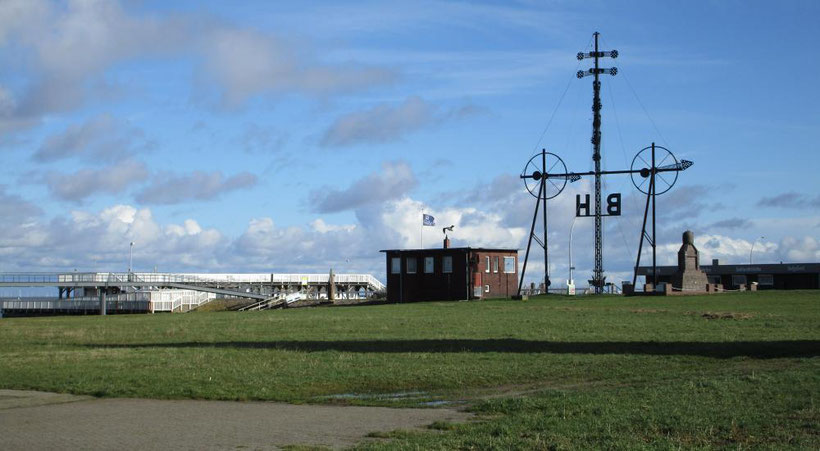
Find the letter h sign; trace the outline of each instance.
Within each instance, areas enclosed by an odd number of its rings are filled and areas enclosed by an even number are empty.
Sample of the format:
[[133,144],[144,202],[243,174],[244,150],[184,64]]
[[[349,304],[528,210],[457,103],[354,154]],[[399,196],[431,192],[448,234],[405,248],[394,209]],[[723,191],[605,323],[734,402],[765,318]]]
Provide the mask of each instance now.
[[[607,214],[601,216],[621,216],[621,193],[613,193],[608,195],[606,200],[607,204],[606,208]],[[590,211],[590,194],[586,194],[583,203],[581,200],[581,194],[576,194],[576,217],[589,217],[594,215]]]

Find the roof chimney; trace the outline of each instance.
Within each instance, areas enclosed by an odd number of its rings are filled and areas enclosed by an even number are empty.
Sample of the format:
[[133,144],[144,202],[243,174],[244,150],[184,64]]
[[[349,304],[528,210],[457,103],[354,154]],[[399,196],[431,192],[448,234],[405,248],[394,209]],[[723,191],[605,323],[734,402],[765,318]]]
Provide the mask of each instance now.
[[443,248],[446,249],[450,248],[450,242],[449,238],[445,235],[445,237],[443,241]]

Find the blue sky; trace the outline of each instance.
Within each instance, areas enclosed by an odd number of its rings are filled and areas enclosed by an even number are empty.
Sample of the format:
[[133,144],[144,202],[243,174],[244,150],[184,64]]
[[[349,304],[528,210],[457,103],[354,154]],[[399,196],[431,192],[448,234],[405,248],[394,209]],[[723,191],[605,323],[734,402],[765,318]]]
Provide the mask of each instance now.
[[[525,162],[542,147],[563,157],[571,171],[591,170],[591,79],[577,80],[577,52],[589,50],[593,30],[602,32],[602,49],[618,49],[618,75],[602,79],[604,169],[625,169],[638,151],[654,141],[696,164],[658,201],[660,261],[673,262],[683,230],[693,229],[703,262],[747,263],[753,243],[755,261],[817,261],[820,256],[820,160],[816,138],[820,122],[816,25],[820,7],[816,1],[579,2],[260,2],[71,1],[3,0],[0,7],[0,271],[59,270],[123,270],[127,266],[128,242],[135,241],[134,267],[144,270],[244,272],[363,271],[384,278],[383,248],[419,247],[422,208],[443,225],[455,224],[454,245],[525,247],[533,203],[518,177]],[[604,266],[612,281],[627,280],[637,249],[643,201],[625,177],[610,177],[604,190],[624,194],[624,216],[606,220]],[[575,195],[591,192],[588,181],[574,183],[550,203],[550,270],[557,284],[565,277]],[[572,245],[579,279],[587,279],[592,267],[592,220],[577,220]],[[424,246],[440,245],[439,227],[424,229]]]

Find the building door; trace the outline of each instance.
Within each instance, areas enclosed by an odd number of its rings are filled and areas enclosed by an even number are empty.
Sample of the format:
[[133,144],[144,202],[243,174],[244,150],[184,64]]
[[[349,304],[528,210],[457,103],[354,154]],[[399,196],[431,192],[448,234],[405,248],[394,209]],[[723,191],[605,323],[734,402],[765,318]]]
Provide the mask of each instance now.
[[473,297],[477,298],[481,298],[483,293],[482,274],[477,271],[473,273],[474,278],[473,283]]

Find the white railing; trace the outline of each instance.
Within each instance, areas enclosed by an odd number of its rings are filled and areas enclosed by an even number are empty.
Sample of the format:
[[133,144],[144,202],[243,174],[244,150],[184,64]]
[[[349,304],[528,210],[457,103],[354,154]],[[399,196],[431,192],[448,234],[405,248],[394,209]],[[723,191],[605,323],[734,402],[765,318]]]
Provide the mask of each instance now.
[[[271,274],[271,282],[274,284],[325,284],[329,283],[329,274]],[[376,291],[382,290],[386,287],[377,279],[369,274],[334,274],[334,282],[338,284],[362,284]]]
[[[95,311],[99,309],[100,303],[99,298],[87,298],[56,300],[52,298],[31,298],[9,299],[0,299],[0,306],[2,306],[2,310],[20,310],[35,311],[52,310],[65,311],[80,310]],[[124,299],[120,300],[106,297],[106,309],[112,311],[116,310],[135,311],[149,311],[149,301],[145,300]]]
[[204,282],[231,283],[271,283],[271,273],[184,273],[180,276],[196,278]]
[[[40,296],[10,297],[0,298],[0,301],[11,301],[15,300],[32,301],[81,302],[95,302],[99,303],[99,295],[84,296],[76,296],[59,299],[52,296]],[[110,302],[138,301],[142,301],[146,302],[150,300],[149,292],[142,291],[141,291],[127,293],[109,294],[106,295],[106,300]]]
[[277,283],[292,284],[308,284],[327,283],[329,279],[329,274],[271,274],[271,282],[275,284]]
[[[84,282],[89,282],[108,283],[114,285],[131,282],[154,283],[160,284],[165,283],[200,283],[209,281],[193,275],[184,274],[162,273],[133,273],[124,272],[122,273],[67,273],[57,274],[54,281],[68,284]],[[0,275],[0,282],[4,281],[2,275]],[[15,280],[18,281],[26,281],[24,280]]]
[[[216,294],[189,290],[181,290],[171,289],[167,290],[139,291],[130,293],[112,294],[106,294],[106,302],[107,310],[120,310],[160,312],[166,311],[168,312],[179,311],[183,306],[187,306],[189,310],[215,299]],[[9,298],[4,299],[0,298],[0,308],[11,310],[98,310],[100,303],[99,296],[83,296],[63,299],[55,299],[51,297]]]
[[58,282],[58,273],[0,273],[0,283],[43,283]]
[[157,312],[166,311],[170,312],[179,311],[184,305],[189,310],[211,301],[216,298],[216,294],[191,290],[169,289],[171,290],[153,290],[146,293],[150,295],[151,305],[151,312]]
[[[273,273],[255,274],[220,274],[184,273],[87,272],[75,272],[71,273],[0,273],[0,283],[24,285],[29,283],[34,284],[53,284],[59,286],[68,286],[78,284],[106,284],[112,286],[122,286],[132,283],[161,285],[171,283],[206,284],[241,284],[245,283],[301,285],[314,285],[327,284],[329,280],[329,274],[280,274]],[[379,280],[369,274],[334,274],[334,280],[336,284],[365,286],[368,291],[382,291],[386,288]]]

